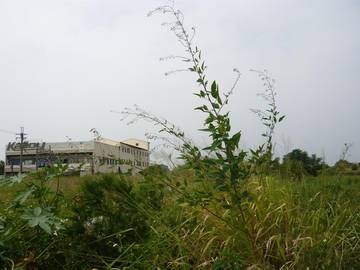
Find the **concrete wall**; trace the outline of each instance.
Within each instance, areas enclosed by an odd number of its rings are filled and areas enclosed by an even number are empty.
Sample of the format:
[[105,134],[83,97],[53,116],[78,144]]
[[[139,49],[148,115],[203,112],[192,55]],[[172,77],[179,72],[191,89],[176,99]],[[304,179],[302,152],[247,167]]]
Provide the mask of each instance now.
[[122,143],[115,144],[111,144],[105,143],[101,141],[96,141],[94,147],[94,172],[107,173],[115,173],[120,171],[125,172],[132,168],[134,173],[138,172],[144,169],[149,166],[149,152],[143,149]]

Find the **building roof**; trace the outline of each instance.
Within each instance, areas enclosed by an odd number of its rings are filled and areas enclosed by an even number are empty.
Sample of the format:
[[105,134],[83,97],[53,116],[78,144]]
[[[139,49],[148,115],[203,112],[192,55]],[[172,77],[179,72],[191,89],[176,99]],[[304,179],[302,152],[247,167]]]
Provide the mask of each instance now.
[[100,138],[95,139],[96,142],[98,142],[114,146],[118,146],[121,144],[119,143],[121,142],[110,139],[100,137]]
[[148,152],[149,148],[149,142],[144,141],[142,140],[131,138],[132,139],[128,139],[124,141],[122,141],[122,143],[132,146],[142,149],[147,150]]

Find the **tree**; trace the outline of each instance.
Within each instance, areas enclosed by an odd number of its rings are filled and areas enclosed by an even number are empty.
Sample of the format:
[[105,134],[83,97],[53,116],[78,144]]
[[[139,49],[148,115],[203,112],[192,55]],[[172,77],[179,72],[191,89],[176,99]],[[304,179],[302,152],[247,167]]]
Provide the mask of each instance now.
[[335,163],[334,168],[339,172],[354,171],[358,170],[359,166],[359,164],[350,162],[346,160],[342,159],[340,159]]
[[307,152],[300,149],[294,149],[293,151],[285,155],[283,158],[284,161],[288,160],[301,162],[306,173],[310,175],[317,176],[319,171],[320,171],[324,164],[322,158],[318,158],[314,153],[310,157]]

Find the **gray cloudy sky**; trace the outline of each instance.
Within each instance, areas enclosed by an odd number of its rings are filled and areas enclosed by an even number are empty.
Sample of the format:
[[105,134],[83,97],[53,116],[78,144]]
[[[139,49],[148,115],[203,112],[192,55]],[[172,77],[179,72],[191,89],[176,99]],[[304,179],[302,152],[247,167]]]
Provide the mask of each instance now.
[[[197,101],[192,94],[196,87],[193,76],[187,72],[165,77],[163,72],[183,66],[175,61],[159,62],[161,56],[180,54],[182,49],[168,30],[159,25],[168,18],[160,16],[146,17],[147,12],[165,2],[156,0],[136,0],[132,1],[116,0],[0,0],[0,129],[16,131],[23,125],[32,140],[63,141],[67,135],[75,140],[87,140],[92,138],[89,130],[94,127],[100,131],[104,137],[119,139],[134,137],[144,138],[144,132],[155,130],[148,124],[127,125],[119,120],[121,116],[110,112],[137,104],[154,113],[175,122],[201,144],[207,137],[196,131],[201,125],[201,114],[192,110]],[[256,93],[262,91],[261,83],[255,75],[247,70],[266,68],[276,80],[279,108],[288,117],[277,130],[277,153],[282,154],[296,147],[324,156],[329,163],[338,159],[344,142],[353,142],[350,159],[360,161],[359,87],[360,83],[360,4],[358,0],[229,0],[225,1],[205,0],[200,1],[180,0],[176,4],[185,14],[187,27],[196,26],[197,33],[195,42],[202,48],[208,63],[210,77],[218,80],[222,89],[230,88],[234,75],[231,70],[236,66],[243,74],[230,105],[234,128],[243,130],[244,145],[250,147],[261,142],[261,125],[249,109],[263,105]],[[0,132],[0,145],[14,139],[12,135]],[[0,156],[4,157],[4,147],[0,148]]]

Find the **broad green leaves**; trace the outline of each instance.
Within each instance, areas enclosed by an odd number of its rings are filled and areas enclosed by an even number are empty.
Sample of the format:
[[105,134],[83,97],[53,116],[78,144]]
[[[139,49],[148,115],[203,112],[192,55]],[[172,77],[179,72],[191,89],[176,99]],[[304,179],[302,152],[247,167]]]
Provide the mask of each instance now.
[[37,207],[33,209],[26,209],[24,213],[21,217],[23,219],[28,221],[28,226],[30,227],[34,227],[38,226],[42,229],[49,234],[51,234],[54,230],[62,228],[61,224],[60,219],[54,216],[54,214],[47,210],[39,207]]

